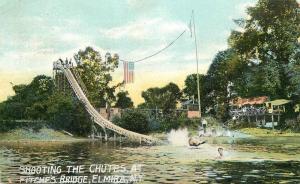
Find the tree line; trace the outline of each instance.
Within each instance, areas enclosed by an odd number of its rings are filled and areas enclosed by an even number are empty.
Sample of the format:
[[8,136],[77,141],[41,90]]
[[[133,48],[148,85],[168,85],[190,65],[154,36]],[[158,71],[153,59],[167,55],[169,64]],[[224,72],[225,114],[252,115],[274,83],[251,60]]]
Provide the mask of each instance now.
[[[299,4],[294,0],[259,0],[255,6],[247,8],[247,17],[234,20],[239,29],[233,30],[228,38],[228,49],[217,52],[206,74],[201,74],[199,82],[200,87],[202,112],[209,113],[222,121],[226,121],[229,117],[229,103],[231,99],[238,97],[246,97],[267,96],[271,99],[283,98],[290,99],[295,103],[300,103],[300,42],[300,27]],[[41,75],[34,78],[30,84],[12,86],[15,94],[0,104],[0,120],[32,119],[47,120],[54,127],[66,129],[81,135],[87,135],[91,129],[91,122],[82,105],[76,100],[72,92],[63,92],[55,87],[55,81],[49,77]],[[133,103],[127,91],[117,91],[123,83],[112,84],[112,78],[111,73],[119,66],[119,58],[117,54],[112,55],[108,52],[103,60],[98,51],[88,47],[73,55],[77,65],[76,69],[88,91],[87,96],[95,108],[104,107],[118,107],[124,109],[129,108],[133,109]],[[184,124],[192,123],[183,116],[174,117],[172,113],[177,107],[178,103],[184,99],[193,99],[197,102],[197,73],[186,76],[184,88],[181,90],[174,82],[160,88],[156,87],[145,90],[141,94],[145,101],[136,108],[161,109],[166,116],[159,120],[155,119],[148,123],[151,129],[161,129],[166,130]],[[124,127],[131,123],[143,122],[141,117],[131,118],[137,116],[142,116],[146,122],[148,117],[144,114],[128,111],[129,115],[124,116],[126,121],[120,119],[115,121]],[[141,128],[128,127],[135,130],[143,129],[144,123]]]
[[[54,85],[57,83],[56,78],[65,76],[57,76],[62,74],[58,73],[54,79],[44,75],[38,75],[28,84],[13,85],[13,88],[15,95],[8,97],[8,99],[0,104],[0,122],[1,124],[0,131],[6,131],[11,128],[36,127],[41,127],[34,122],[32,124],[15,122],[15,120],[43,120],[47,122],[47,127],[66,130],[78,135],[88,135],[91,131],[92,127],[92,123],[83,106],[76,98],[70,87],[63,89],[59,89],[58,85]],[[128,96],[128,92],[124,91],[121,91],[116,94],[116,88],[122,84],[111,85],[112,78],[110,73],[118,66],[118,55],[111,56],[108,52],[105,62],[102,59],[99,52],[88,46],[86,49],[80,51],[74,55],[75,61],[77,65],[76,69],[86,86],[88,93],[87,95],[90,101],[96,108],[114,105],[121,108],[126,108],[133,107],[133,102]]]
[[[233,20],[240,29],[232,31],[228,39],[228,49],[218,52],[214,58],[206,74],[200,76],[200,81],[202,101],[202,107],[204,111],[212,109],[217,117],[223,120],[228,118],[229,101],[236,97],[247,97],[268,96],[271,100],[283,98],[292,100],[295,103],[300,103],[300,27],[299,4],[294,0],[259,0],[256,5],[247,9],[247,16],[244,18]],[[197,92],[194,84],[196,75],[192,75],[187,78],[186,83],[192,84],[185,89],[186,94],[197,97]]]
[[[210,112],[220,119],[224,121],[228,119],[229,101],[237,97],[247,98],[251,97],[268,96],[271,100],[283,98],[292,100],[295,103],[300,103],[300,14],[299,4],[294,0],[259,0],[256,5],[247,9],[247,17],[234,20],[239,29],[233,30],[228,38],[228,49],[218,52],[215,56],[206,74],[200,74],[199,79],[201,99],[201,107],[203,112]],[[178,94],[183,94],[183,98],[194,99],[197,101],[197,74],[190,74],[185,80],[185,86],[182,92],[173,89],[173,97],[178,97]],[[156,100],[158,105],[165,102],[164,100],[169,95],[163,92],[167,86],[161,89],[153,88],[146,91],[142,94],[149,107]]]

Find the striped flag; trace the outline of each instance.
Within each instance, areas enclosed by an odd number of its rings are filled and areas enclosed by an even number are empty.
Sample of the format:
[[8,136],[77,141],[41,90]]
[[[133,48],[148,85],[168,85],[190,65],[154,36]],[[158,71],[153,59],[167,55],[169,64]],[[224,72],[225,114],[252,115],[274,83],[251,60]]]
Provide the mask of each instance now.
[[124,80],[125,84],[129,83],[133,83],[134,81],[134,62],[129,62],[125,61],[123,62],[124,66]]

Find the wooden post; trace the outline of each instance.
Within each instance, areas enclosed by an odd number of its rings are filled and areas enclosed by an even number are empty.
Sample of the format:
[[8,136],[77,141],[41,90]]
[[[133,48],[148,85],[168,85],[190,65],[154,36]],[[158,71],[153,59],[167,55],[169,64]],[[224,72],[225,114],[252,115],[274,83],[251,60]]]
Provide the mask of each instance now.
[[196,34],[194,15],[194,11],[192,10],[193,26],[194,40],[195,46],[196,62],[197,66],[196,64],[197,76],[197,87],[198,103],[198,108],[200,120],[201,122],[201,109],[200,90],[199,73],[199,69],[198,65],[199,67],[198,56],[198,48]]
[[274,115],[272,111],[272,129],[274,129]]
[[116,133],[114,131],[114,143],[116,140]]
[[106,142],[108,138],[107,135],[106,129],[104,127],[103,131],[104,129],[104,135],[105,133],[104,139]]

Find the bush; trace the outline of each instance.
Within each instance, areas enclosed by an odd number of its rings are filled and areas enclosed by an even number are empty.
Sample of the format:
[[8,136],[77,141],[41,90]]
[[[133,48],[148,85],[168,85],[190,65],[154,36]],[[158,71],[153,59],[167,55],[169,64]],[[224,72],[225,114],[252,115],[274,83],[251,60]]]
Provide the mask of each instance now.
[[234,122],[235,121],[232,120],[228,121],[229,128],[234,129],[249,128],[256,128],[257,126],[255,122],[242,121],[238,121]]
[[289,119],[285,120],[285,122],[282,126],[283,129],[288,130],[292,130],[294,132],[300,132],[300,124],[299,120],[295,119]]
[[160,129],[163,131],[170,131],[172,129],[178,129],[183,127],[196,128],[200,125],[200,123],[199,119],[190,119],[186,117],[182,116],[178,116],[180,117],[166,117],[162,119],[161,118],[160,125],[161,123]]
[[154,132],[160,132],[161,130],[161,125],[160,121],[154,118],[150,118],[152,119],[149,119],[149,131]]
[[149,122],[145,114],[142,113],[134,110],[127,110],[129,111],[124,111],[121,116],[122,117],[115,117],[113,120],[113,122],[125,129],[136,132],[141,133],[145,133],[149,132]]
[[11,120],[3,121],[5,120],[0,120],[0,131],[1,133],[6,132],[17,129],[31,129],[35,131],[37,131],[42,128],[45,127],[47,127],[47,122],[41,121],[37,121],[27,122],[25,121],[23,122]]

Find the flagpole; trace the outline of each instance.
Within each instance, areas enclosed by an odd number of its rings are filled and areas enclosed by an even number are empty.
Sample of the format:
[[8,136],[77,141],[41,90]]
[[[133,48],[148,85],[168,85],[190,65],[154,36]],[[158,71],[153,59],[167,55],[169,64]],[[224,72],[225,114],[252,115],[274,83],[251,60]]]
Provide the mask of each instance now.
[[193,26],[194,37],[195,45],[196,58],[197,68],[197,85],[198,101],[199,115],[201,119],[201,111],[200,96],[199,76],[198,61],[198,53],[197,40],[196,35],[195,24],[194,15],[194,11],[192,10]]

